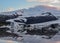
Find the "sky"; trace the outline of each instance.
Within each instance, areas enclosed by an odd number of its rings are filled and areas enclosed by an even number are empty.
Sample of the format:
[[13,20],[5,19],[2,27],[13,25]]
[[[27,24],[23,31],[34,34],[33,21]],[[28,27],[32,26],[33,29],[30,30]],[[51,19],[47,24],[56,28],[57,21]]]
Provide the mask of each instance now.
[[17,10],[20,9],[32,7],[39,5],[47,5],[51,6],[60,7],[60,0],[0,0],[0,12],[9,11]]

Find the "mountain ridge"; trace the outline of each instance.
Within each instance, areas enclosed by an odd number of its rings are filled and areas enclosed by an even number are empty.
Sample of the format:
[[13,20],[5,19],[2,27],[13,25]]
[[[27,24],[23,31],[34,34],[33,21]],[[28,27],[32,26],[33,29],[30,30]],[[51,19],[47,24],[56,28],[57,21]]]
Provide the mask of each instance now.
[[15,14],[16,11],[18,14],[21,14],[25,16],[29,15],[27,16],[39,15],[45,12],[51,12],[52,14],[59,15],[60,14],[60,10],[58,10],[58,8],[50,6],[40,5],[38,6],[33,7],[26,9],[21,9],[13,11],[7,12],[1,12],[0,14],[5,14],[10,15],[11,14]]

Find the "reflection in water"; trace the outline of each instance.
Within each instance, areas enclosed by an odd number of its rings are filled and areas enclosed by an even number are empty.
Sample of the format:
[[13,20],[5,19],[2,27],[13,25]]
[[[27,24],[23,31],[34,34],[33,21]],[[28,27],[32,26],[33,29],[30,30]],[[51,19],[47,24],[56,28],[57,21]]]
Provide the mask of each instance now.
[[18,43],[18,42],[10,40],[0,40],[0,43]]
[[58,43],[60,43],[60,41],[55,42]]
[[14,43],[14,42],[10,40],[6,40],[6,43]]

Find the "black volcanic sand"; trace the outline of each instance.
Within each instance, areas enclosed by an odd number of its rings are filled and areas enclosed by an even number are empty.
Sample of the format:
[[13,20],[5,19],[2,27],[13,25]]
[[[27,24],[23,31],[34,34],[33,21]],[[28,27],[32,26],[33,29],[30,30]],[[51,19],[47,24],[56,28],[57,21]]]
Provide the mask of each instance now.
[[14,36],[18,37],[18,35],[13,33],[9,33],[4,31],[0,31],[0,37],[5,37],[9,36],[16,37]]
[[[24,30],[27,31],[26,36],[27,34],[32,35],[40,35],[41,36],[42,35],[49,36],[49,38],[52,38],[57,32],[58,34],[58,31],[50,30],[45,30],[41,29],[33,30],[35,29],[30,30],[26,29],[28,30]],[[6,28],[0,28],[0,37],[8,37],[9,36],[14,38],[15,37],[21,37],[23,36],[18,36],[17,34],[5,32],[10,29],[8,28],[4,27]]]
[[6,31],[10,29],[5,27],[4,28],[0,28],[0,37],[9,37],[7,36],[14,37],[21,37],[23,36],[18,36],[17,34],[6,32]]
[[35,35],[33,34],[38,35],[48,35],[46,36],[50,35],[54,35],[59,31],[47,30],[48,31],[38,29],[36,30],[32,29],[34,30],[27,30],[27,33],[25,34]]
[[27,30],[29,29],[25,30],[28,32],[25,34],[34,35],[41,35],[39,36],[44,35],[49,37],[49,39],[53,37],[57,32],[58,34],[58,31],[52,30],[43,30],[39,29],[35,30],[34,29],[32,30]]

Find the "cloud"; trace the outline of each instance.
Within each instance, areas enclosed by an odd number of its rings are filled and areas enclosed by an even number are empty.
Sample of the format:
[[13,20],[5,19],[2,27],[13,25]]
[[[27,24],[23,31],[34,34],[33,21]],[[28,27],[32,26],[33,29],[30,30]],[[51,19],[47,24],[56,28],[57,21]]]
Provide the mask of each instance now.
[[49,5],[53,6],[60,7],[60,0],[26,0],[29,2],[39,2],[43,4],[44,5]]
[[0,8],[0,12],[7,12],[17,10],[11,7],[9,8]]
[[29,2],[52,2],[56,0],[54,0],[26,0]]
[[60,1],[59,0],[55,0],[51,3],[60,3]]
[[15,9],[13,8],[7,8],[6,11],[13,11]]

